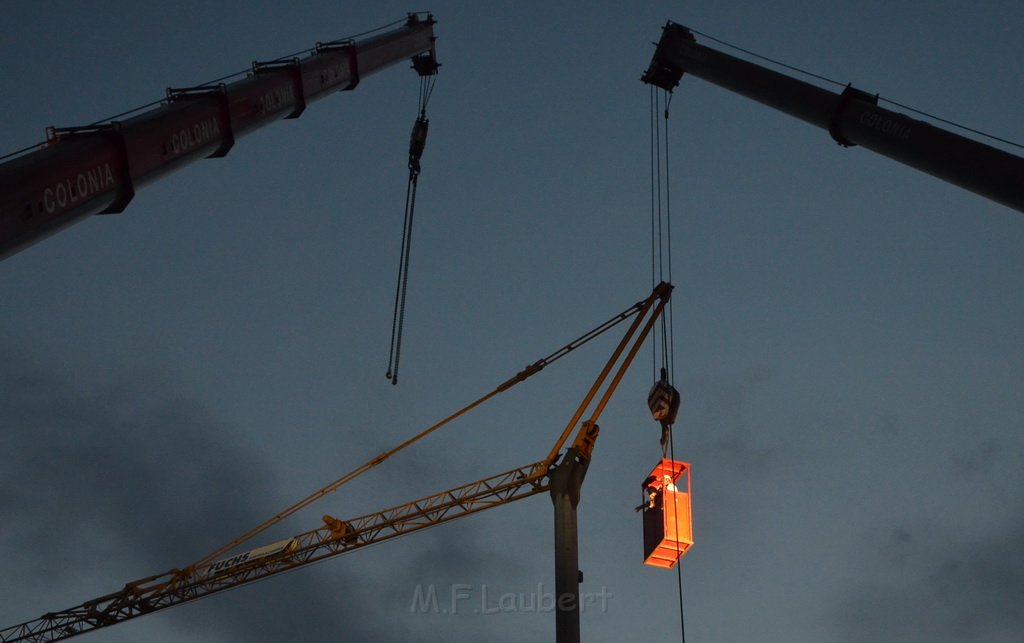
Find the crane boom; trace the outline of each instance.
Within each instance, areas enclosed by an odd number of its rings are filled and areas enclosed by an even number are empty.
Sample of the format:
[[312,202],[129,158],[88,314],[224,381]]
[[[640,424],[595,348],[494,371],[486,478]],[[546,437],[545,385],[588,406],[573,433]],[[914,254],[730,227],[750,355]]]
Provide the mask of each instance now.
[[319,43],[309,56],[253,64],[251,74],[233,83],[167,90],[167,100],[157,107],[125,120],[83,127],[49,128],[47,145],[0,165],[0,260],[90,215],[122,212],[141,185],[156,180],[196,159],[226,156],[237,137],[281,118],[297,118],[309,103],[337,90],[352,90],[363,77],[403,60],[433,52],[433,18],[411,14],[403,26],[361,40]]
[[36,619],[0,631],[0,642],[24,641],[35,643],[60,640],[242,585],[371,545],[547,491],[549,486],[546,480],[548,466],[544,460],[475,482],[421,498],[417,500],[345,521],[330,520],[345,527],[343,533],[324,527],[306,532],[268,547],[258,556],[251,552],[193,570],[174,570],[128,583],[122,590],[86,602],[73,608],[45,614]]
[[[570,519],[575,526],[575,507],[583,477],[590,460],[598,432],[597,421],[671,298],[672,285],[662,282],[645,299],[542,360],[537,361],[481,399],[454,415],[450,419],[535,373],[576,348],[634,315],[635,317],[546,459],[388,509],[347,520],[324,516],[324,526],[293,537],[218,560],[209,557],[191,565],[127,583],[123,589],[60,611],[47,613],[35,619],[0,630],[0,643],[23,641],[35,643],[60,640],[203,597],[481,511],[554,489],[552,496],[574,497]],[[575,593],[576,610],[558,616],[560,632],[574,619],[577,632],[579,613],[577,572],[575,554],[556,567],[556,584],[562,593]],[[565,558],[557,553],[569,548],[575,553],[575,527],[570,536],[558,534],[559,514],[556,500],[556,561]],[[576,436],[559,463],[555,463],[571,431],[590,409],[590,418],[581,423]],[[438,427],[439,423],[388,453],[395,452]],[[316,494],[319,498],[332,489],[326,487]],[[376,465],[387,456],[383,454],[371,462]],[[266,525],[279,523],[280,515]]]
[[642,78],[646,82],[671,92],[685,72],[789,114],[828,131],[836,142],[844,146],[859,145],[1024,213],[1024,159],[1012,154],[878,106],[878,97],[850,87],[838,94],[698,44],[689,28],[670,21],[666,24],[649,67]]

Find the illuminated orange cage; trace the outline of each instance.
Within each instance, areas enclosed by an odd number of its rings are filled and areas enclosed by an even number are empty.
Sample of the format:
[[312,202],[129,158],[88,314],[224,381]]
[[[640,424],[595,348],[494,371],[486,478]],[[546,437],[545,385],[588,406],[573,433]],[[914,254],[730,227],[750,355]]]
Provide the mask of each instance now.
[[671,569],[693,544],[690,487],[690,464],[663,458],[643,483],[645,498],[643,509],[644,546],[644,564]]

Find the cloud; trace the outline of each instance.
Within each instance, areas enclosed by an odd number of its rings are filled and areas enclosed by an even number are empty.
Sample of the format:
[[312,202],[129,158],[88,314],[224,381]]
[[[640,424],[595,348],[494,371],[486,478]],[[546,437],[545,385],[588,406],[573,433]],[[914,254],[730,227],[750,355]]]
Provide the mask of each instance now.
[[[187,564],[267,518],[278,507],[272,463],[267,461],[194,397],[182,393],[174,379],[141,369],[113,381],[78,383],[57,368],[46,368],[13,352],[0,350],[0,449],[6,458],[0,473],[0,545],[8,554],[0,565],[0,600],[21,592],[33,600],[31,613],[12,613],[11,601],[4,601],[4,627],[120,589],[126,582]],[[449,640],[453,628],[485,637],[494,620],[427,618],[408,610],[416,583],[437,583],[442,590],[455,583],[481,583],[483,578],[519,578],[516,560],[490,546],[486,531],[462,521],[413,536],[417,546],[406,548],[404,538],[368,550],[125,623],[106,632],[115,640],[178,638],[221,641],[346,640],[360,641]]]
[[888,574],[879,567],[876,580],[858,583],[837,610],[842,640],[881,640],[924,641],[947,640],[1002,641],[1016,639],[1024,628],[1024,560],[1020,553],[1024,548],[1024,519],[1014,525],[971,542],[956,539],[956,531],[941,526],[896,528],[879,552],[878,562],[888,568]]
[[1006,447],[998,439],[987,437],[955,454],[952,459],[952,463],[958,475],[965,476],[972,476],[980,474],[989,474],[1000,458],[1002,452]]
[[690,387],[696,397],[694,417],[682,419],[682,426],[692,425],[701,427],[702,431],[694,437],[704,459],[715,466],[737,471],[752,471],[763,474],[769,471],[779,446],[768,442],[757,426],[751,425],[751,416],[759,397],[764,395],[773,375],[763,368],[738,374],[731,377],[721,374],[711,376],[709,382],[699,381],[692,382]]
[[136,374],[128,381],[88,390],[37,370],[19,367],[7,360],[0,375],[3,448],[9,459],[2,476],[6,492],[0,510],[11,519],[3,537],[35,550],[59,551],[70,534],[101,536],[111,550],[124,548],[148,566],[165,569],[198,554],[197,547],[220,525],[224,534],[239,529],[267,510],[258,505],[268,497],[274,484],[267,467],[243,446],[233,443],[230,432],[199,405],[177,394],[156,377]]
[[[198,402],[178,392],[175,382],[150,372],[135,372],[116,382],[72,383],[56,369],[45,369],[10,351],[0,351],[0,450],[5,456],[0,474],[0,516],[4,516],[0,544],[7,554],[0,565],[0,597],[39,596],[34,613],[7,614],[13,600],[4,600],[5,627],[119,589],[125,582],[187,564],[267,518],[276,507],[272,468]],[[373,610],[360,592],[350,592],[340,601],[336,585],[345,578],[336,566],[329,576],[307,569],[183,607],[122,626],[151,639],[166,626],[188,632],[191,640],[282,641],[319,633],[328,640],[400,640],[404,637],[367,623]]]

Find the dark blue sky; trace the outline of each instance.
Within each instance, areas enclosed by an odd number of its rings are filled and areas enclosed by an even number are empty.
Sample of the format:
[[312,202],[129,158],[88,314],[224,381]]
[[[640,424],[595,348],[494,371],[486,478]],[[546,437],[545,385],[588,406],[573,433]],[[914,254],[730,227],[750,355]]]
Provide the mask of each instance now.
[[[6,626],[116,590],[128,581],[188,563],[462,405],[650,292],[648,89],[638,80],[668,19],[868,91],[1016,141],[1023,141],[1024,85],[1018,81],[1024,7],[1015,2],[849,3],[591,3],[584,9],[521,2],[453,3],[409,7],[393,3],[178,2],[173,10],[111,1],[8,3],[0,36],[0,143],[9,151],[41,141],[45,125],[82,125],[162,97],[165,87],[192,85],[428,8],[435,14],[441,72],[430,106],[431,130],[421,175],[400,385],[384,380],[405,183],[408,133],[415,115],[418,80],[403,64],[366,79],[355,91],[314,103],[303,116],[242,137],[226,159],[202,161],[141,190],[124,214],[92,218],[0,263],[0,547],[0,625]],[[693,465],[695,545],[682,568],[688,641],[1008,640],[1024,628],[1024,356],[1024,219],[1020,214],[861,149],[840,149],[824,132],[687,76],[672,100],[670,124],[676,377],[683,399],[675,449]],[[534,498],[236,591],[120,625],[93,637],[110,641],[459,640],[551,640],[551,613],[472,613],[484,597],[553,590],[549,500]],[[583,592],[611,594],[606,607],[582,615],[585,641],[672,640],[679,632],[675,574],[642,566],[639,485],[659,456],[658,430],[645,409],[652,368],[646,356],[625,381],[605,416],[580,509]],[[317,527],[320,513],[355,516],[535,461],[545,455],[613,346],[607,340],[568,358],[275,532],[271,540]],[[466,584],[473,597],[458,615],[415,613],[415,588],[434,585],[441,597]]]

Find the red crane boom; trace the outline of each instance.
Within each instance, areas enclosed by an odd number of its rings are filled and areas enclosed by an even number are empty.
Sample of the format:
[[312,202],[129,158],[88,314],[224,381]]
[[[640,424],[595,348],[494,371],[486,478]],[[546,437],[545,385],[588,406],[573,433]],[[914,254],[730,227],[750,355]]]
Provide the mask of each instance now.
[[158,107],[122,121],[67,128],[49,128],[47,145],[0,165],[0,260],[89,215],[122,212],[141,185],[158,179],[196,159],[225,156],[238,137],[278,119],[298,117],[309,103],[335,91],[353,89],[363,77],[403,60],[421,56],[434,56],[433,17],[411,14],[402,26],[362,40],[319,43],[309,56],[254,63],[250,75],[233,83],[167,90],[167,99]]

